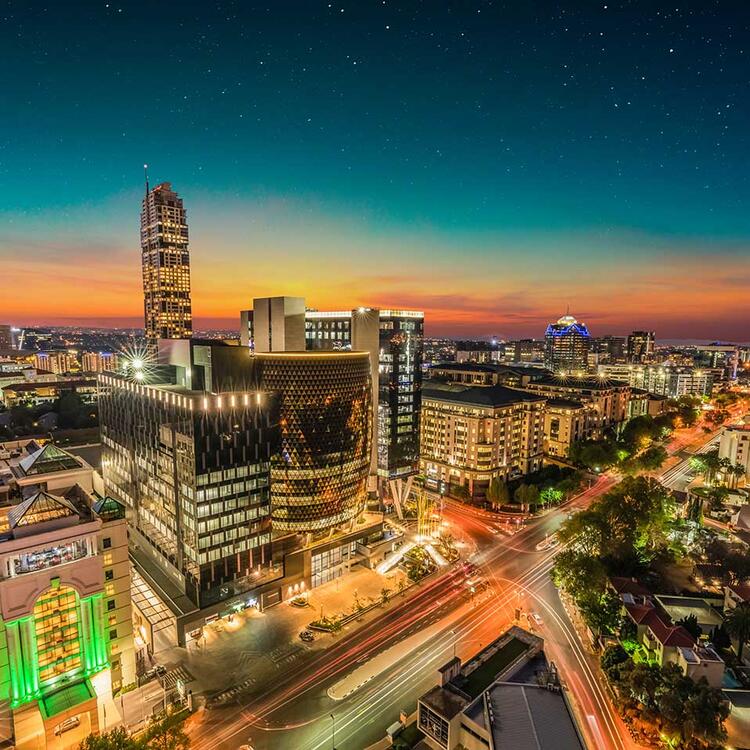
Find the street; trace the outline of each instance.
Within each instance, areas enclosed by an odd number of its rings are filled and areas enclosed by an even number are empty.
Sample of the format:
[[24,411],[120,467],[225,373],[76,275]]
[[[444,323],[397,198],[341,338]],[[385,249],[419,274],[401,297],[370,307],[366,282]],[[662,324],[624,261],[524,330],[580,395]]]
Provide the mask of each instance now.
[[[194,749],[238,748],[246,743],[257,750],[283,748],[313,750],[333,747],[334,735],[337,750],[360,750],[381,739],[387,726],[397,719],[400,711],[413,712],[418,696],[435,684],[435,670],[455,653],[467,658],[512,625],[516,607],[540,615],[543,623],[537,630],[545,639],[548,655],[560,668],[589,747],[623,749],[633,746],[597,677],[595,659],[589,657],[567,615],[549,575],[556,550],[536,551],[536,546],[559,527],[571,509],[584,507],[614,484],[613,477],[600,477],[597,483],[564,506],[532,519],[525,528],[512,535],[501,532],[485,512],[448,503],[443,514],[455,536],[466,540],[475,550],[470,558],[490,587],[472,595],[466,584],[466,575],[459,565],[426,581],[418,594],[291,670],[282,672],[274,685],[260,687],[255,695],[246,696],[243,705],[205,711],[191,720],[189,727]],[[326,693],[337,681],[390,648],[395,661],[342,700],[335,701]],[[522,617],[521,626],[530,627],[526,617]]]

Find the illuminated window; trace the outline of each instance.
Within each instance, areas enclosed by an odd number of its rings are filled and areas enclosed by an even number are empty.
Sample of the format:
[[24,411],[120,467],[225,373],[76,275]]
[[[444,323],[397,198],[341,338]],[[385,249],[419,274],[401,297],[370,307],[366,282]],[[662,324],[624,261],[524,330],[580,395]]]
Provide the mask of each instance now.
[[34,618],[39,666],[40,682],[45,682],[81,667],[81,649],[77,595],[73,589],[66,587],[49,590],[38,599],[34,607]]

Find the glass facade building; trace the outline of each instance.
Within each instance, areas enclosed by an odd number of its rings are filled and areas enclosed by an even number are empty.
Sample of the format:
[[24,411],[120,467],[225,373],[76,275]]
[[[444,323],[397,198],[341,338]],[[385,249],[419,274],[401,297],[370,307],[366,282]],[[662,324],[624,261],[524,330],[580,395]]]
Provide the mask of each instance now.
[[184,586],[185,594],[200,608],[253,588],[269,571],[271,560],[270,461],[278,446],[278,414],[276,398],[260,391],[219,393],[188,390],[180,387],[141,385],[113,375],[100,375],[100,414],[105,490],[125,504],[132,541]]
[[422,313],[410,311],[380,310],[379,336],[378,439],[378,475],[388,480],[399,479],[416,473],[419,465],[419,450],[421,403],[424,318]]
[[414,474],[418,471],[424,327],[424,313],[417,311],[360,308],[355,310],[335,312],[307,311],[306,316],[306,348],[313,351],[354,349],[368,352],[372,359],[375,412],[374,454],[372,471],[385,481],[398,480]]
[[364,508],[370,462],[372,415],[370,365],[367,353],[351,352],[324,353],[294,352],[257,354],[252,359],[258,381],[267,389],[278,394],[280,450],[271,458],[271,486],[273,525],[274,531],[322,532],[353,521]]

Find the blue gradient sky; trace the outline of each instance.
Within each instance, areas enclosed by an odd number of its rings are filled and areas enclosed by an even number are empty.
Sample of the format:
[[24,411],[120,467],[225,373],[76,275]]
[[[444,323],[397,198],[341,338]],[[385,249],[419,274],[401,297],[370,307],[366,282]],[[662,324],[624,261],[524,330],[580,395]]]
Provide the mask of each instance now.
[[169,179],[185,199],[191,229],[194,311],[198,325],[234,323],[237,311],[257,294],[304,294],[312,306],[399,305],[426,308],[429,333],[460,335],[534,335],[569,305],[598,334],[651,326],[662,337],[747,339],[750,223],[748,174],[750,35],[747,10],[731,2],[657,3],[460,3],[308,2],[155,4],[140,2],[11,3],[2,20],[0,127],[0,259],[9,291],[0,298],[0,318],[17,323],[83,321],[137,324],[141,314],[138,221],[143,161],[149,162],[152,182]]

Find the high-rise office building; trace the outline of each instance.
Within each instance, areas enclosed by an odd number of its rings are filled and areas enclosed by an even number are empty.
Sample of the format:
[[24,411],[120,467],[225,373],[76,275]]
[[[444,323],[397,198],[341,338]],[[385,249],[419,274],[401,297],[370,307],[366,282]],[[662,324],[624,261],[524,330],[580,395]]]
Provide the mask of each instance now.
[[635,364],[646,364],[654,361],[655,335],[654,331],[634,331],[627,337],[627,362]]
[[239,607],[272,605],[342,573],[355,558],[355,545],[382,534],[382,518],[363,515],[369,466],[372,416],[369,360],[367,353],[341,352],[255,353],[241,347],[193,339],[158,342],[158,365],[99,376],[104,483],[107,493],[125,503],[137,583],[147,600],[152,594],[164,603],[165,617],[154,619],[153,608],[135,606],[149,639],[185,643],[207,621]]
[[141,384],[121,375],[100,375],[100,414],[105,489],[126,505],[133,554],[142,574],[151,579],[166,577],[195,608],[204,608],[254,587],[260,577],[269,575],[271,557],[270,460],[278,445],[278,413],[274,397],[253,387],[231,389],[219,381],[207,384],[214,346],[189,347],[193,359],[183,367],[166,368],[158,383]]
[[142,269],[144,300],[145,336],[150,345],[154,348],[158,339],[188,339],[192,333],[192,319],[190,285],[190,269],[188,247],[188,228],[183,201],[166,181],[149,190],[148,181],[141,211],[141,231]]
[[[424,312],[361,307],[353,310],[333,311],[306,310],[304,322],[304,348],[311,351],[360,351],[369,353],[373,394],[373,431],[370,490],[380,490],[382,495],[390,494],[399,513],[410,491],[414,475],[418,472],[424,325]],[[304,310],[304,298],[279,297],[254,300],[253,310],[241,312],[241,343],[258,351],[259,340],[264,351],[293,351],[299,349],[299,309]]]
[[8,324],[0,324],[0,351],[5,351],[13,349],[13,340],[12,327]]
[[410,491],[413,478],[418,470],[421,403],[424,313],[419,311],[381,309],[361,307],[351,311],[332,312],[310,311],[306,313],[306,347],[313,350],[350,349],[369,352],[371,362],[375,410],[375,425],[373,443],[372,475],[377,477],[381,490],[387,488],[399,513]]
[[258,382],[279,396],[280,406],[279,418],[280,448],[271,459],[272,524],[274,530],[307,533],[326,531],[351,522],[361,514],[365,507],[370,459],[372,408],[369,358],[366,352],[275,352],[255,355],[252,360]]
[[588,356],[591,346],[591,338],[586,325],[576,320],[573,316],[567,314],[554,323],[550,323],[547,327],[545,334],[545,350],[544,363],[546,368],[557,373],[584,372],[588,369]]
[[609,335],[598,337],[592,340],[592,352],[595,356],[596,364],[613,364],[624,363],[626,360],[626,337]]

